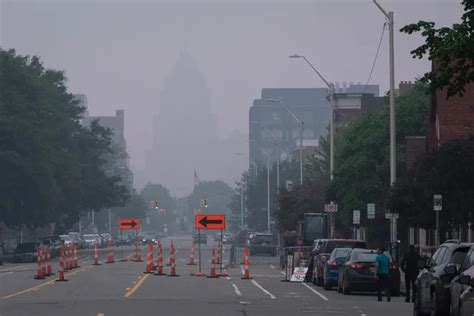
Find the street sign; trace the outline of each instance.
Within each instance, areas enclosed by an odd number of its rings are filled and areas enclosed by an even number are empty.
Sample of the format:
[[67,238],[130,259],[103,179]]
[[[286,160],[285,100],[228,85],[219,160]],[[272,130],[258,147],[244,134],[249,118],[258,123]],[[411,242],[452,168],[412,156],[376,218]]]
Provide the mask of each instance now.
[[360,210],[353,210],[353,224],[356,225],[360,225]]
[[290,282],[304,282],[308,269],[308,267],[295,267],[293,271],[293,273],[290,279]]
[[139,230],[141,227],[141,219],[119,219],[119,229],[122,230]]
[[399,214],[397,213],[385,213],[385,218],[388,219],[397,219],[399,218]]
[[338,205],[333,203],[332,201],[330,204],[325,204],[324,208],[325,212],[330,213],[336,213],[338,209]]
[[442,209],[442,196],[443,195],[437,194],[433,196],[433,210],[436,211],[441,211]]
[[222,230],[226,228],[226,220],[225,215],[214,215],[198,214],[196,215],[195,216],[195,229],[210,230]]
[[367,206],[367,218],[370,219],[375,219],[375,204],[371,203],[368,203]]

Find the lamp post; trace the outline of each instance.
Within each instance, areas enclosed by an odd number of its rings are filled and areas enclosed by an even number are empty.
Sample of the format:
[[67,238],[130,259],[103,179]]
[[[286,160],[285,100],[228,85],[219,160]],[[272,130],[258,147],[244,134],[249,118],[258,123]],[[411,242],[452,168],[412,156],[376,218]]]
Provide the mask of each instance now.
[[320,73],[309,61],[305,56],[295,54],[288,57],[293,58],[300,58],[304,60],[313,70],[326,85],[329,90],[329,95],[331,108],[330,129],[330,180],[333,180],[334,164],[334,121],[335,97],[335,91],[334,84],[327,81]]
[[267,159],[267,232],[271,232],[270,225],[270,159],[269,155],[256,141],[251,139],[249,142],[254,143],[262,152],[266,157]]
[[289,110],[289,109],[281,99],[266,99],[266,101],[277,103],[281,104],[283,107],[292,118],[296,121],[300,128],[300,148],[299,152],[300,168],[300,184],[303,185],[303,138],[304,126],[304,122],[298,119],[294,113]]
[[258,121],[250,121],[250,124],[256,124],[261,126],[265,131],[268,135],[270,135],[274,142],[276,149],[276,155],[277,179],[277,193],[279,196],[280,188],[280,172],[279,168],[280,163],[279,144],[279,142],[277,138],[262,122]]
[[[395,129],[396,131],[395,110],[395,89],[394,66],[394,15],[393,11],[386,12],[376,0],[373,0],[374,3],[379,9],[388,21],[389,29],[389,65],[390,87],[389,97],[390,103],[390,186],[394,185],[396,178],[396,136]],[[393,227],[394,232],[391,232],[391,243],[395,242],[397,239],[397,224],[396,219],[390,219],[396,222],[389,227]]]

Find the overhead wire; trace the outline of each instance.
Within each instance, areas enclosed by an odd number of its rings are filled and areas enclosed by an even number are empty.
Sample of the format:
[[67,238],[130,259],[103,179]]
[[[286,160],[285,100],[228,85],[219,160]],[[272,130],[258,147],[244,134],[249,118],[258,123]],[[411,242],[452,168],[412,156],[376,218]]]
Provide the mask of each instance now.
[[379,54],[385,31],[386,31],[387,22],[384,22],[380,38],[377,48],[374,60],[373,61],[371,68],[366,84],[364,88],[363,93],[365,93],[367,89],[373,73]]

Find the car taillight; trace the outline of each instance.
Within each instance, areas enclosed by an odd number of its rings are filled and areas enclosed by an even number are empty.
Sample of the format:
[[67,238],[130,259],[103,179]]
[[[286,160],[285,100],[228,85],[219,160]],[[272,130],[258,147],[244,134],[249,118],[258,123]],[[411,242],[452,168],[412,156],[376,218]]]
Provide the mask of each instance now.
[[363,264],[359,263],[353,263],[349,266],[353,269],[359,269],[363,268]]
[[337,266],[337,262],[336,261],[332,261],[330,264],[331,269],[332,268],[336,268]]

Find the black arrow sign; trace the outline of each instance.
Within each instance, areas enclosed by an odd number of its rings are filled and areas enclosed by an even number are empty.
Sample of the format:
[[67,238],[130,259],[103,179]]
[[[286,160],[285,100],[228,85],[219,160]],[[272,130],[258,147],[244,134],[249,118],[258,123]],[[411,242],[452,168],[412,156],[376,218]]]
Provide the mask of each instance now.
[[131,226],[133,228],[138,225],[138,223],[132,220],[133,221],[128,222],[125,222],[120,225],[124,226]]
[[200,221],[199,219],[199,223],[205,227],[209,226],[207,225],[210,224],[222,224],[223,222],[223,221],[219,219],[220,220],[211,220],[206,217],[208,216],[203,217]]

